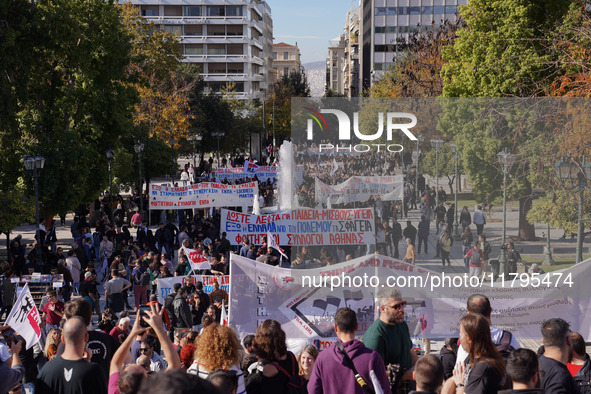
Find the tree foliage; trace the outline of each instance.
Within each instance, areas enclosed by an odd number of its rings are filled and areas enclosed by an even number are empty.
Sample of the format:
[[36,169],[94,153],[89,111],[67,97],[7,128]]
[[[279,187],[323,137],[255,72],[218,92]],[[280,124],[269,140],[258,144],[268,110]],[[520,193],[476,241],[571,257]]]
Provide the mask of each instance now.
[[290,136],[291,132],[291,98],[296,97],[310,97],[310,89],[304,73],[294,71],[288,75],[284,75],[274,86],[274,90],[271,98],[266,101],[265,122],[265,128],[270,136],[273,128],[273,104],[275,108],[274,113],[275,132],[277,141],[281,142],[280,138],[286,138]]
[[458,29],[464,26],[462,18],[458,18],[455,22],[448,20],[442,25],[422,33],[414,32],[404,45],[407,49],[394,65],[385,73],[383,77],[370,88],[370,97],[436,97],[441,95],[443,90],[443,80],[440,75],[444,61],[442,55],[443,48],[453,44]]

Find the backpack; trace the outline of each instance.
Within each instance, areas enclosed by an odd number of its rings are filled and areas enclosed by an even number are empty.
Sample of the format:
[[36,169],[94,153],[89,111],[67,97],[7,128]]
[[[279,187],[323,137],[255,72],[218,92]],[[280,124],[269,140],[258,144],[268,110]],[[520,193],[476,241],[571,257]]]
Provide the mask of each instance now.
[[470,263],[472,266],[479,267],[481,266],[481,257],[480,250],[478,250],[472,249],[472,254],[470,258]]
[[504,359],[507,360],[511,351],[515,350],[513,346],[511,344],[512,339],[512,335],[510,331],[503,330],[501,338],[499,343],[495,345],[496,349],[500,352]]
[[142,272],[139,278],[139,285],[142,286],[149,286],[151,281],[150,274],[146,268],[143,273]]

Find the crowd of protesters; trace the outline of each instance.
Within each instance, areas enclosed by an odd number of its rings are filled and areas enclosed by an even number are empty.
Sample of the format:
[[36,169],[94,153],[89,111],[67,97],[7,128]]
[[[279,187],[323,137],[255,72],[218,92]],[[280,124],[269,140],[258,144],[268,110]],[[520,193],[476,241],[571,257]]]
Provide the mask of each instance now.
[[[75,298],[60,306],[60,321],[29,351],[18,333],[5,336],[10,327],[0,326],[3,336],[0,345],[0,393],[16,393],[32,387],[39,393],[203,393],[244,394],[271,393],[275,394],[328,393],[504,393],[591,393],[591,361],[585,350],[585,340],[579,333],[571,332],[568,323],[558,317],[542,321],[540,330],[544,345],[537,352],[522,348],[513,334],[495,326],[491,320],[492,305],[486,296],[475,294],[467,300],[466,313],[459,321],[459,338],[447,338],[439,354],[419,355],[413,347],[405,317],[406,303],[398,289],[381,289],[376,296],[378,316],[364,333],[358,333],[358,316],[351,308],[341,308],[332,316],[336,341],[321,352],[312,344],[301,346],[296,357],[287,347],[290,340],[276,320],[264,320],[255,332],[240,339],[232,328],[215,321],[204,322],[200,329],[170,327],[167,318],[168,309],[154,300],[144,309],[130,316],[124,311],[117,316],[111,311],[104,311],[112,321],[112,325],[93,324],[91,306],[84,298]],[[178,287],[177,295],[200,296],[192,287]]]

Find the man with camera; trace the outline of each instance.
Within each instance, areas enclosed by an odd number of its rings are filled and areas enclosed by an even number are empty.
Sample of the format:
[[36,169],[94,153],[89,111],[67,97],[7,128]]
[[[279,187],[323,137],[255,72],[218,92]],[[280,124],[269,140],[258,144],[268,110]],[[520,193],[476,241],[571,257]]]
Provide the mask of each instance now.
[[[25,369],[21,362],[19,355],[22,346],[22,342],[13,337],[11,341],[10,339],[6,344],[0,342],[0,393],[4,393],[9,391],[19,383],[25,374]],[[10,326],[0,326],[0,332],[7,330]]]

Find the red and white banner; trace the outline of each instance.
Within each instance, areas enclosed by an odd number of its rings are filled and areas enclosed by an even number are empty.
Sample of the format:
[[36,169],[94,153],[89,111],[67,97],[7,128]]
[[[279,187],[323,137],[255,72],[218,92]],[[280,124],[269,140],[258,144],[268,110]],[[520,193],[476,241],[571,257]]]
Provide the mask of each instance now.
[[182,245],[181,249],[184,253],[190,265],[192,270],[196,270],[211,269],[211,266],[209,262],[198,250],[186,248]]
[[227,185],[219,183],[209,182],[203,182],[188,186],[171,188],[152,184],[150,194],[150,209],[182,209],[235,206],[249,206],[253,204],[254,195],[258,193],[258,185],[255,181],[239,185]]
[[263,237],[270,233],[275,235],[277,244],[286,246],[323,245],[369,245],[375,243],[375,218],[373,208],[364,208],[360,209],[323,210],[309,209],[297,209],[264,215],[253,215],[222,209],[221,232],[227,232],[227,238],[232,245],[240,245],[244,239],[248,238],[251,244],[261,245]]
[[276,250],[283,256],[286,258],[288,258],[288,257],[285,253],[285,252],[278,244],[274,236],[269,232],[267,234],[268,247],[270,247]]
[[41,334],[40,323],[41,321],[38,310],[36,306],[27,284],[25,284],[8,317],[5,324],[11,326],[15,331],[17,333],[25,339],[27,351],[29,349],[39,341]]
[[260,166],[250,161],[245,161],[244,168],[244,172],[247,173],[254,174],[259,170]]

